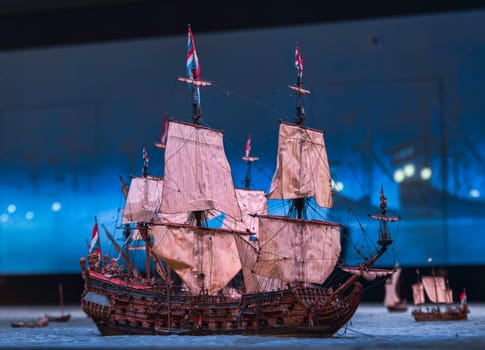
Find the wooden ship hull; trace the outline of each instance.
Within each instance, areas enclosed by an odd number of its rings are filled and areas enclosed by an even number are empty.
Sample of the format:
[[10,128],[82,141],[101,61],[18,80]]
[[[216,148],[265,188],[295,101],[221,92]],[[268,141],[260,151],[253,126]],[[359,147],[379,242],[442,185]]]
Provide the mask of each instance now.
[[[296,124],[280,122],[278,137],[277,167],[268,193],[249,189],[249,171],[251,162],[258,158],[250,155],[250,137],[247,142],[244,160],[249,163],[244,189],[236,188],[232,180],[231,167],[224,151],[223,132],[200,125],[200,86],[210,86],[212,82],[199,80],[200,69],[193,36],[189,25],[187,52],[187,75],[177,79],[188,84],[193,94],[193,123],[166,119],[159,146],[164,148],[164,178],[148,175],[148,155],[143,147],[143,177],[132,177],[129,188],[121,182],[125,200],[121,221],[129,251],[128,241],[144,241],[145,273],[137,270],[121,247],[116,249],[123,260],[126,270],[106,254],[102,263],[97,221],[92,232],[88,258],[80,260],[84,287],[81,299],[82,310],[93,320],[102,335],[266,335],[330,337],[347,324],[355,313],[361,301],[363,289],[358,280],[362,275],[378,276],[369,270],[392,242],[386,226],[388,221],[398,221],[398,217],[386,216],[387,204],[382,188],[380,193],[381,213],[370,217],[379,221],[379,248],[360,265],[347,271],[341,266],[336,270],[341,254],[341,224],[325,220],[320,209],[333,207],[331,178],[326,151],[323,131],[305,127],[300,97],[310,92],[302,87],[302,60],[297,46],[295,52],[295,62],[298,68],[297,84],[289,86],[298,95]],[[269,212],[268,199],[289,203],[288,212],[283,216]],[[117,244],[105,228],[106,234],[116,248]],[[310,205],[310,198],[314,198],[315,207]],[[151,266],[152,261],[156,266],[156,275]]]
[[16,328],[36,328],[47,327],[49,324],[49,320],[45,317],[41,317],[34,321],[23,321],[15,322],[11,323],[11,327]]
[[70,314],[66,314],[64,315],[56,316],[50,315],[46,315],[47,319],[48,317],[49,322],[67,322],[71,319],[71,315]]
[[93,320],[102,335],[202,335],[277,335],[323,337],[330,337],[346,324],[355,313],[360,303],[363,291],[361,284],[355,281],[349,288],[329,294],[327,289],[314,287],[291,288],[276,291],[247,294],[238,299],[232,299],[224,296],[204,295],[192,296],[183,290],[172,288],[169,294],[165,283],[155,282],[146,279],[138,281],[127,275],[110,275],[97,268],[87,268],[82,262],[83,268],[84,290],[81,297],[81,309]]
[[454,321],[467,320],[469,311],[467,304],[452,306],[448,306],[445,310],[441,310],[438,308],[434,307],[423,310],[422,308],[414,309],[412,312],[414,319],[419,322],[426,321]]
[[408,310],[408,306],[406,302],[402,302],[391,306],[387,306],[387,310],[390,312],[405,312]]

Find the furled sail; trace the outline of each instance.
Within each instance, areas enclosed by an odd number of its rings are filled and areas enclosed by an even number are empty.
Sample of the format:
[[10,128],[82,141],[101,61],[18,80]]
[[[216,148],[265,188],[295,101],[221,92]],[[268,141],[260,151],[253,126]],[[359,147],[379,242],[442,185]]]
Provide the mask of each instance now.
[[279,216],[259,216],[259,234],[260,248],[254,270],[256,274],[279,279],[287,282],[298,281],[313,283],[323,283],[332,272],[336,265],[341,250],[340,239],[340,225],[332,222],[313,220],[300,220]]
[[423,276],[422,281],[426,294],[430,300],[434,303],[443,303],[450,304],[453,302],[452,297],[452,290],[446,287],[445,278],[439,276],[435,277],[431,276]]
[[413,296],[413,300],[415,305],[421,305],[425,303],[424,288],[422,283],[417,283],[412,285]]
[[164,183],[162,178],[149,176],[147,177],[135,177],[131,180],[123,212],[122,220],[122,224],[145,222],[152,222],[156,223],[163,222],[184,223],[187,219],[187,213],[183,213],[162,215],[158,213],[158,211],[161,201],[162,190]]
[[167,224],[169,225],[151,225],[151,234],[154,239],[153,251],[169,265],[185,283],[193,296],[203,292],[212,294],[225,287],[241,268],[241,264],[239,259],[233,231],[227,230],[204,228],[185,225]]
[[390,279],[386,280],[385,287],[385,289],[384,306],[388,307],[389,306],[393,306],[399,303],[400,303],[400,299],[397,288],[399,284],[399,281],[401,273],[401,268],[397,268],[395,272],[392,275]]
[[[245,290],[248,294],[257,291],[268,291],[283,288],[285,282],[280,280],[268,277],[256,275],[252,270],[257,258],[258,244],[258,240],[250,240],[250,236],[242,235],[236,235],[235,239],[242,267]],[[242,221],[237,221],[231,218],[226,218],[224,222],[224,227],[241,231],[250,231],[253,237],[257,237],[259,230],[259,221],[255,214],[264,215],[268,212],[266,196],[264,191],[244,189],[236,189],[236,194],[242,215]]]
[[360,267],[342,267],[341,269],[346,272],[348,272],[352,274],[361,276],[365,279],[369,281],[375,280],[376,278],[380,277],[384,277],[392,274],[394,270],[387,269],[367,268],[363,266],[358,266]]
[[329,208],[333,207],[330,169],[329,166],[325,144],[322,132],[304,127],[281,122],[279,132],[277,168],[273,177],[268,197],[270,199],[291,199],[307,197],[314,197],[319,206]]
[[218,210],[240,221],[241,213],[236,198],[230,167],[224,152],[222,132],[192,124],[188,124],[170,120],[168,128],[167,141],[165,153],[165,162],[163,194],[160,209],[161,214],[213,210]]

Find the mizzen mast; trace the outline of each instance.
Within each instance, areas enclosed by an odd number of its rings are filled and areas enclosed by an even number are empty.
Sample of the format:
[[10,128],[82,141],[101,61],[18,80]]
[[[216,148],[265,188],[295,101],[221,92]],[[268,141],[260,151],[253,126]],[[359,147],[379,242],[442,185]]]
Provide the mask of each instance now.
[[[296,81],[296,85],[289,85],[288,87],[292,90],[296,92],[296,114],[295,121],[296,125],[303,126],[304,124],[304,116],[305,114],[303,106],[301,104],[301,97],[306,94],[310,94],[310,90],[303,89],[302,74],[303,76],[303,60],[297,44],[295,51],[295,67],[297,72]],[[296,216],[300,219],[306,216],[305,211],[305,198],[304,197],[300,198],[295,198],[292,202],[292,207],[296,212]]]

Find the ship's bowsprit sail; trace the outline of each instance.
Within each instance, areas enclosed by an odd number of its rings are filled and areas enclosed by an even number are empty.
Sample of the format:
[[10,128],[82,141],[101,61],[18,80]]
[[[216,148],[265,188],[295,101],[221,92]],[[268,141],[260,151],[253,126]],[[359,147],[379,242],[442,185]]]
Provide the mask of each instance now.
[[286,123],[281,123],[279,133],[277,167],[268,196],[269,199],[291,199],[307,197],[314,197],[319,206],[329,208],[333,207],[331,183],[331,178],[326,149],[322,132],[320,131]]
[[340,237],[340,225],[332,222],[312,220],[298,220],[285,217],[273,216],[259,216],[259,231],[260,249],[254,270],[258,274],[290,282],[299,281],[310,283],[323,283],[335,268],[341,250]]
[[236,198],[230,167],[224,152],[222,132],[192,124],[170,121],[169,123],[165,156],[164,184],[160,212],[165,214],[172,213],[217,210],[240,220],[241,214]]

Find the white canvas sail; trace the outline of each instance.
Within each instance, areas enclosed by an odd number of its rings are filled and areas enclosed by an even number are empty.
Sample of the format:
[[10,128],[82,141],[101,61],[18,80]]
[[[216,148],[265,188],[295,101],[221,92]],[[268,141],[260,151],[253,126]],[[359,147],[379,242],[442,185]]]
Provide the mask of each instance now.
[[[263,276],[256,275],[252,270],[257,258],[258,245],[258,241],[251,241],[250,236],[244,235],[239,235],[235,237],[239,255],[241,261],[245,290],[248,294],[257,291],[264,291],[280,289],[284,286],[285,282],[283,281]],[[226,218],[224,222],[224,227],[240,231],[248,231],[252,233],[254,237],[258,237],[259,227],[259,222],[255,214],[264,215],[268,213],[267,202],[264,191],[251,190],[247,189],[236,189],[236,194],[239,205],[241,209],[242,217],[242,221],[237,221],[232,218]]]
[[158,213],[159,208],[161,201],[162,191],[164,183],[162,178],[149,176],[147,177],[135,177],[131,180],[124,208],[123,209],[122,224],[146,222],[158,223],[162,222],[183,223],[187,220],[187,213],[183,213],[162,215]]
[[169,265],[186,284],[191,294],[196,295],[205,290],[211,295],[225,287],[229,282],[239,271],[241,267],[233,232],[206,228],[202,228],[186,225],[167,225],[152,225],[151,234],[154,238],[153,251]]
[[160,209],[162,214],[212,210],[218,210],[238,220],[242,217],[236,198],[230,167],[223,148],[223,133],[196,125],[170,121],[168,128],[167,141],[165,153],[165,162],[163,194]]
[[384,306],[388,307],[396,305],[396,304],[400,303],[400,297],[398,293],[398,289],[399,281],[402,269],[401,268],[397,268],[396,270],[388,280],[387,279],[385,285],[385,289]]
[[415,305],[421,305],[425,303],[425,301],[424,288],[422,283],[417,283],[412,285],[413,296],[413,300]]
[[235,189],[236,196],[241,212],[241,220],[236,220],[232,217],[225,217],[223,226],[232,229],[239,231],[248,231],[257,234],[259,230],[259,222],[256,216],[256,214],[264,215],[268,213],[268,209],[265,191],[244,189]]
[[245,292],[248,293],[277,290],[284,288],[287,282],[276,278],[258,275],[252,270],[255,265],[258,257],[258,243],[249,240],[243,236],[235,236],[239,257],[241,262],[244,281]]
[[149,177],[136,177],[131,180],[128,193],[123,211],[122,224],[137,222],[151,222],[155,217],[155,215],[159,208],[163,185],[163,181],[161,178]]
[[297,281],[316,283],[323,283],[335,268],[341,250],[340,239],[340,225],[332,222],[312,220],[300,220],[277,216],[259,216],[259,233],[260,249],[254,268],[256,274],[274,278],[288,282]]
[[440,276],[435,277],[431,276],[422,276],[422,283],[424,287],[426,294],[430,300],[434,303],[445,303],[447,304],[452,303],[452,298],[450,298],[450,294],[451,290],[446,287],[445,278]]
[[314,197],[319,206],[329,208],[333,207],[330,169],[323,135],[321,131],[310,129],[295,125],[284,123],[280,123],[278,147],[277,168],[273,178],[268,196],[269,199],[291,199],[307,197]]

